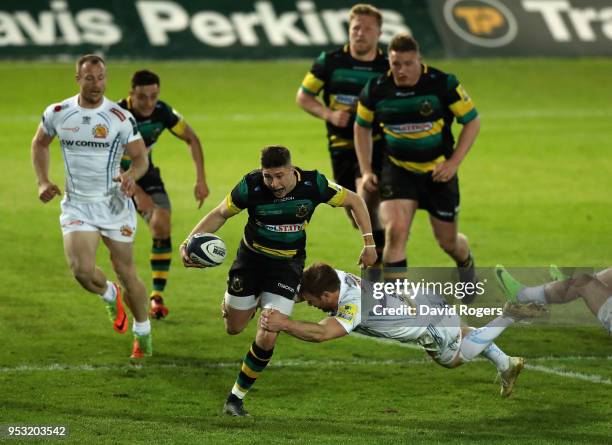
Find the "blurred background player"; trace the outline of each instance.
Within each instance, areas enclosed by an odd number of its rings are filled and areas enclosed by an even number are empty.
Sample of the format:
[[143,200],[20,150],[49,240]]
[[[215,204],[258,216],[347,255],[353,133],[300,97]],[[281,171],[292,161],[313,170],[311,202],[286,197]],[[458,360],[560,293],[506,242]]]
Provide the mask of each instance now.
[[[512,393],[515,382],[524,365],[524,359],[520,357],[509,357],[493,342],[505,329],[520,319],[539,316],[545,313],[542,308],[534,304],[525,305],[506,303],[502,315],[478,329],[465,326],[458,315],[426,315],[377,317],[370,314],[362,320],[362,297],[361,280],[354,275],[334,269],[325,263],[315,263],[304,270],[300,286],[300,298],[331,315],[317,323],[294,320],[282,316],[277,311],[263,310],[261,317],[261,327],[275,332],[282,331],[304,341],[321,342],[345,336],[354,330],[367,336],[393,339],[402,342],[416,342],[432,357],[435,362],[446,368],[455,368],[481,355],[491,361],[497,368],[501,381],[501,397],[507,397]],[[411,301],[416,309],[422,306],[442,308],[447,306],[440,296],[424,294],[420,292]],[[386,298],[389,307],[400,308],[408,301],[392,294]]]
[[[406,248],[411,225],[416,211],[419,207],[428,210],[433,231],[439,245],[457,264],[461,282],[475,282],[474,264],[466,237],[458,232],[459,190],[457,170],[476,139],[480,126],[479,118],[474,104],[454,75],[445,73],[422,63],[418,42],[407,34],[397,34],[388,47],[390,68],[388,73],[370,81],[360,95],[355,126],[355,145],[362,175],[363,186],[370,191],[381,190],[381,217],[386,233],[386,243],[383,255],[384,267],[402,275],[407,267]],[[386,143],[381,178],[374,169],[372,158],[372,128],[377,121],[382,126]],[[455,117],[463,126],[456,145],[450,128]],[[475,298],[474,294],[463,299],[467,303]],[[396,278],[386,274],[385,278]]]
[[[152,149],[162,132],[167,129],[174,135],[188,144],[196,171],[196,182],[194,188],[194,196],[200,209],[209,192],[205,176],[203,152],[199,138],[181,115],[169,105],[159,99],[160,87],[160,78],[153,72],[146,70],[134,72],[132,79],[132,88],[128,97],[119,102],[119,105],[133,113],[148,151],[149,167],[145,175],[137,181],[137,186],[134,198],[138,211],[148,225],[153,239],[150,258],[152,277],[152,291],[150,295],[150,315],[160,320],[169,314],[163,298],[171,263],[172,252],[171,237],[171,204],[158,168],[152,163]],[[130,161],[129,156],[124,156],[121,167],[128,169]]]
[[496,269],[496,278],[506,297],[510,302],[527,303],[532,302],[543,305],[552,304],[563,304],[581,298],[590,310],[597,318],[608,333],[612,336],[612,268],[605,269],[594,275],[582,274],[575,277],[565,277],[556,266],[551,266],[551,276],[555,281],[541,285],[530,287],[523,284],[515,278],[502,266],[498,265]]
[[[136,212],[130,197],[134,194],[136,180],[146,172],[148,165],[145,147],[132,115],[104,96],[106,84],[106,68],[104,59],[95,55],[85,55],[78,59],[76,66],[76,80],[80,89],[79,94],[47,108],[32,142],[32,162],[37,177],[39,198],[45,204],[61,193],[59,187],[49,180],[49,147],[55,136],[59,138],[63,154],[66,180],[60,220],[62,228],[65,254],[74,277],[85,290],[98,295],[105,302],[116,332],[125,333],[130,323],[121,302],[123,298],[135,317],[133,328],[135,337],[132,358],[152,355],[151,327],[147,315],[146,288],[138,277],[133,258],[133,242],[136,230]],[[96,265],[96,253],[100,238],[109,250],[113,268],[122,287],[107,280],[105,274]],[[120,169],[120,160],[124,151],[132,158],[131,166],[122,173]]]
[[[281,146],[268,146],[263,149],[261,155],[261,168],[248,173],[216,208],[206,215],[194,228],[187,239],[197,232],[213,233],[220,229],[228,219],[247,208],[249,216],[236,258],[229,271],[228,286],[222,305],[222,310],[227,334],[236,335],[243,331],[256,312],[257,307],[276,309],[282,319],[291,315],[305,260],[306,234],[305,230],[317,206],[323,203],[336,207],[343,207],[351,211],[362,233],[364,245],[358,261],[365,266],[371,266],[377,260],[367,207],[358,195],[328,180],[316,170],[306,171],[293,166],[289,150]],[[270,361],[278,334],[258,327],[256,337],[244,359],[240,372],[224,406],[224,413],[234,416],[248,416],[243,406],[243,399],[258,377]],[[191,262],[185,254],[186,241],[180,247],[184,265],[188,267],[199,267]]]
[[[369,211],[379,259],[381,261],[385,238],[378,216],[380,198],[377,190],[371,191],[360,187],[361,177],[353,140],[353,126],[359,94],[369,79],[379,76],[388,70],[388,61],[386,55],[378,46],[382,25],[382,15],[378,9],[368,4],[356,4],[351,9],[349,19],[349,43],[334,51],[324,52],[318,57],[305,77],[297,94],[296,103],[307,112],[325,121],[327,128],[328,148],[331,156],[334,179],[341,186],[353,191],[358,191],[365,201]],[[384,141],[380,132],[375,130],[373,137],[373,154],[372,159],[374,172],[380,173]],[[318,100],[317,95],[323,92],[322,101]]]

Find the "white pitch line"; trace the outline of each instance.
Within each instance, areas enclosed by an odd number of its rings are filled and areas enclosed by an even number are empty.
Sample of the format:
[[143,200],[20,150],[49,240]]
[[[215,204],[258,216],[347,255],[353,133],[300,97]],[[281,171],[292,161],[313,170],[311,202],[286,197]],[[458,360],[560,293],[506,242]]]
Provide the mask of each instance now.
[[[605,377],[594,374],[585,374],[578,372],[565,370],[553,367],[548,367],[540,365],[534,365],[527,363],[526,368],[533,370],[568,378],[602,384],[611,385],[612,381]],[[527,362],[558,362],[582,360],[586,360],[590,361],[597,360],[612,360],[612,356],[601,357],[593,356],[568,356],[562,357],[546,356],[536,357],[526,358]],[[357,333],[353,333],[350,335],[357,337],[380,343],[384,343],[401,347],[422,350],[420,346],[409,343],[401,343],[390,339],[371,337]],[[486,361],[486,359],[479,357],[471,361]]]
[[585,374],[577,372],[571,371],[566,371],[558,368],[541,366],[542,365],[533,365],[527,364],[524,366],[528,369],[554,375],[596,383],[608,385],[612,385],[612,380],[606,378],[602,376],[593,374]]
[[[78,371],[88,372],[126,370],[131,369],[199,369],[204,368],[208,369],[233,368],[240,366],[241,362],[237,361],[230,362],[195,362],[190,364],[180,363],[148,363],[144,364],[104,365],[82,364],[78,365],[62,364],[57,363],[53,364],[40,366],[32,365],[21,365],[13,367],[4,367],[0,368],[0,373],[45,372]],[[431,361],[426,358],[416,358],[418,359],[396,360],[368,360],[362,359],[321,361],[315,360],[280,360],[270,363],[269,367],[276,368],[311,367],[324,367],[353,366],[416,365],[426,364]]]

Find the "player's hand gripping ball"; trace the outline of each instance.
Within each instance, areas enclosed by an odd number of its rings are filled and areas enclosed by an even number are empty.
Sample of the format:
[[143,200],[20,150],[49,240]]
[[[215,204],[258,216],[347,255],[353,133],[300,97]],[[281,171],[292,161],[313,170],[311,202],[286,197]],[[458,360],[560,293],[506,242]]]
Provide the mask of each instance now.
[[207,233],[195,233],[190,239],[187,245],[186,250],[188,256],[193,263],[208,267],[212,267],[219,266],[224,260],[226,256],[226,246],[222,239],[213,234]]

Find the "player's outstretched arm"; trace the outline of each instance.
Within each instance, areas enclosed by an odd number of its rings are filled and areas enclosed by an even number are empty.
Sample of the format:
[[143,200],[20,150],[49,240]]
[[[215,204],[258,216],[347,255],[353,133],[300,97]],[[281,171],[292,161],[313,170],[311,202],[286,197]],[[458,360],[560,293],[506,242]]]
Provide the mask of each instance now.
[[345,336],[347,332],[337,320],[333,317],[328,317],[316,323],[294,320],[288,318],[276,310],[268,309],[264,309],[261,314],[260,323],[263,328],[269,331],[276,332],[282,331],[301,340],[311,342],[322,342]]
[[360,230],[363,238],[364,245],[359,258],[359,264],[365,266],[373,266],[377,259],[376,246],[372,234],[372,230],[370,218],[368,210],[363,198],[351,191],[346,190],[347,194],[342,205],[351,211],[353,218]]
[[220,204],[207,214],[199,221],[186,238],[186,239],[180,246],[180,253],[185,267],[205,267],[203,266],[194,264],[189,258],[186,253],[186,247],[190,238],[197,233],[214,233],[222,227],[228,219],[237,214],[228,208],[226,198]]
[[194,164],[196,172],[196,182],[194,188],[194,196],[198,204],[198,208],[201,208],[202,204],[209,194],[209,189],[206,181],[204,156],[202,146],[199,138],[193,129],[186,123],[185,125],[183,133],[177,136],[188,144]]
[[50,181],[48,177],[49,167],[49,147],[54,137],[45,133],[41,124],[38,128],[31,144],[31,152],[32,164],[37,178],[38,188],[38,198],[44,203],[48,202],[56,195],[61,195],[61,191],[58,186]]

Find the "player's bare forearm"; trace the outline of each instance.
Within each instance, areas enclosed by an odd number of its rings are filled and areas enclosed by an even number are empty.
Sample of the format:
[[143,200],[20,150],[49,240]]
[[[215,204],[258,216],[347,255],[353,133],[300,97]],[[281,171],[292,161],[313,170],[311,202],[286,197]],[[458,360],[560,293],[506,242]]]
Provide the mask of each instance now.
[[227,211],[227,207],[224,199],[220,204],[207,214],[200,221],[191,231],[187,238],[188,239],[196,233],[214,233],[222,227],[228,219],[233,215]]
[[185,128],[183,133],[179,137],[187,143],[189,147],[196,171],[196,182],[205,182],[204,155],[200,139],[192,128],[187,124],[185,124]]
[[139,139],[126,144],[126,151],[131,160],[130,168],[123,174],[128,173],[133,176],[134,180],[138,180],[147,172],[149,165],[146,148],[142,139]]
[[48,174],[49,168],[49,147],[53,138],[45,134],[41,126],[39,126],[31,144],[31,153],[32,163],[37,179],[38,184],[49,182]]
[[367,234],[372,232],[372,228],[369,213],[366,204],[362,197],[347,189],[347,195],[343,204],[343,206],[351,211],[354,217],[356,223],[362,234]]
[[318,343],[327,340],[325,333],[325,327],[316,323],[287,319],[284,324],[282,330],[288,334],[301,340],[305,341]]
[[473,145],[480,131],[480,121],[479,117],[477,117],[464,125],[460,133],[454,152],[450,159],[458,165],[461,163]]
[[355,122],[354,127],[354,141],[356,153],[358,160],[361,173],[364,174],[372,172],[371,162],[372,154],[372,130]]
[[305,92],[300,88],[298,91],[296,98],[296,103],[304,110],[310,114],[323,120],[327,120],[328,115],[331,110],[330,110],[314,96],[311,95]]
[[357,225],[361,233],[364,244],[360,254],[358,264],[364,266],[373,266],[377,258],[376,246],[372,234],[372,228],[369,213],[366,204],[362,197],[351,191],[347,191],[347,195],[344,202],[344,207],[350,210]]

